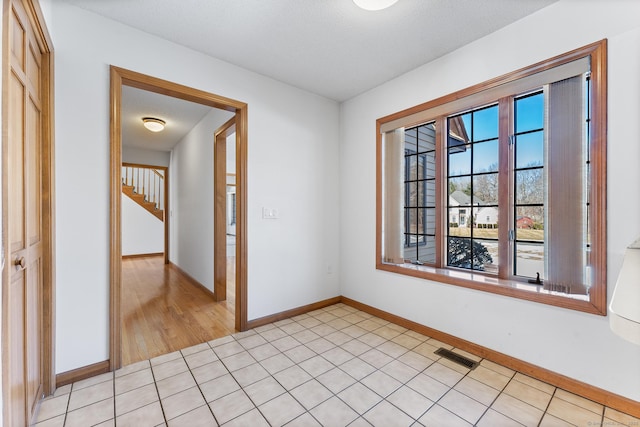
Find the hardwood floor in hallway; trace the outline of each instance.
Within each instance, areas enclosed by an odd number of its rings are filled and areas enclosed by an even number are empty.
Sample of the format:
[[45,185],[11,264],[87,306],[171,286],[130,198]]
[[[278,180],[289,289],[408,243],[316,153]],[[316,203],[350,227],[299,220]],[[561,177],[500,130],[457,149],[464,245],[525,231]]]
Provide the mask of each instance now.
[[229,257],[227,261],[229,282],[227,286],[227,301],[216,303],[210,294],[192,283],[188,277],[171,265],[164,265],[162,256],[148,256],[150,257],[125,258],[122,262],[122,317],[123,321],[122,342],[122,362],[124,366],[235,333],[235,294],[234,271],[235,257]]

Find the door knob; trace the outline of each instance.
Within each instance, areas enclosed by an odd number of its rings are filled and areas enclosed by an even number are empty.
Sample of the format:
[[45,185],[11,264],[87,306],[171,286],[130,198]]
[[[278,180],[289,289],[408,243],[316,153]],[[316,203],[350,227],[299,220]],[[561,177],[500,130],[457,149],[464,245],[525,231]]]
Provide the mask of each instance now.
[[21,258],[16,258],[15,262],[14,260],[14,265],[18,266],[23,269],[26,267],[26,262],[24,257],[19,257]]

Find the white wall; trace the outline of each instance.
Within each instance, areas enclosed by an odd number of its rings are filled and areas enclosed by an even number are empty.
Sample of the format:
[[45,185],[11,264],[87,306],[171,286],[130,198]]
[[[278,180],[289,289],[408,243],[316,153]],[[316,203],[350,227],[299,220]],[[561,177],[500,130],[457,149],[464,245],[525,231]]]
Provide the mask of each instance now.
[[227,174],[236,174],[236,134],[235,132],[227,137],[226,152],[226,166]]
[[503,29],[344,103],[341,112],[340,178],[341,182],[341,290],[343,295],[506,354],[638,401],[640,397],[640,349],[610,332],[608,318],[375,270],[375,119],[384,116],[605,38],[609,38],[608,241],[608,291],[611,296],[625,247],[640,234],[640,200],[636,189],[640,187],[640,145],[637,141],[640,133],[640,83],[640,23],[640,1],[561,1]]
[[[242,69],[103,18],[63,2],[51,2],[54,25],[52,35],[56,50],[55,68],[56,158],[56,371],[60,373],[108,359],[109,296],[109,68],[111,64],[248,103],[248,319],[253,319],[339,295],[338,274],[326,275],[327,263],[337,270],[339,261],[338,206],[338,170],[339,106],[334,102]],[[281,215],[279,220],[261,220],[262,206],[278,208]]]
[[122,201],[121,205],[122,215],[121,219],[122,241],[122,255],[132,255],[162,253],[164,252],[164,223],[151,213],[123,193],[120,201]]
[[234,115],[230,112],[216,109],[212,109],[172,150],[170,164],[171,171],[169,183],[170,187],[170,260],[210,290],[214,290],[213,270],[214,184],[214,132]]
[[[4,277],[3,271],[4,271],[5,260],[4,247],[4,237],[2,231],[4,224],[0,224],[0,251],[3,251],[0,255],[1,260],[0,277]],[[2,376],[3,369],[0,369],[0,414],[4,414],[3,407],[4,382]],[[0,335],[4,331],[2,307],[2,300],[0,295]],[[0,11],[0,34],[3,34],[3,25],[4,19],[3,15],[4,11],[4,6]],[[4,366],[4,356],[2,352],[2,345],[0,345],[0,366]],[[3,60],[4,54],[0,56],[0,69],[4,69]],[[3,121],[0,119],[0,135],[3,135]],[[4,164],[3,163],[2,153],[0,149],[0,165]],[[3,117],[2,112],[2,102],[0,102],[0,117]],[[0,197],[0,212],[3,212],[2,207],[2,197]],[[2,188],[2,177],[3,173],[0,173],[0,188]],[[0,79],[0,93],[4,93],[2,91],[2,79]],[[3,425],[3,416],[0,416],[0,427]],[[1,278],[0,282],[4,287],[4,282]]]
[[169,152],[153,150],[148,150],[135,147],[130,147],[122,146],[122,161],[126,163],[133,163],[154,166],[160,166],[169,167],[170,155]]

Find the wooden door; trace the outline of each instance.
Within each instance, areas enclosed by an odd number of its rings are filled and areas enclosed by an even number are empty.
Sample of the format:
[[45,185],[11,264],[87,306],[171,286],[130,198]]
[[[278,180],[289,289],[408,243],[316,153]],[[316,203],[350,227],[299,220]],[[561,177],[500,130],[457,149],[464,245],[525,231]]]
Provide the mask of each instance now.
[[7,81],[8,100],[7,123],[7,221],[7,273],[8,279],[5,283],[6,313],[5,339],[9,344],[9,352],[5,356],[7,364],[5,388],[9,425],[13,426],[30,425],[34,411],[43,393],[43,209],[43,188],[42,159],[43,147],[42,54],[27,14],[20,1],[11,1],[8,20],[9,58],[10,70]]

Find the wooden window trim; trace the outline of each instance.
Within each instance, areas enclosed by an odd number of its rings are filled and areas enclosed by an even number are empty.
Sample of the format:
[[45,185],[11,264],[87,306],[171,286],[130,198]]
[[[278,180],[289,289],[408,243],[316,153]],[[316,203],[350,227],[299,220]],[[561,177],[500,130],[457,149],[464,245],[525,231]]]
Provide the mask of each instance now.
[[[606,315],[607,286],[606,191],[607,92],[607,39],[586,46],[436,99],[378,119],[376,123],[376,269],[526,300],[599,315]],[[590,264],[593,270],[593,280],[587,300],[517,288],[523,282],[489,276],[482,273],[426,266],[388,264],[382,261],[382,211],[383,203],[382,180],[382,153],[383,141],[381,129],[385,124],[468,96],[480,94],[484,91],[584,57],[591,57],[591,90],[590,155],[592,192],[589,213],[591,224],[591,245]],[[442,209],[437,209],[437,233],[442,236]],[[440,182],[437,186],[437,197],[442,200],[445,181],[440,173]],[[443,155],[442,147],[438,147],[436,162],[441,168],[446,160]],[[444,120],[442,115],[431,119],[436,120],[438,132],[442,132]],[[496,102],[496,99],[483,99],[484,103]],[[443,137],[437,135],[438,142]],[[451,111],[447,114],[453,114],[458,111]],[[501,193],[508,190],[500,189]]]

